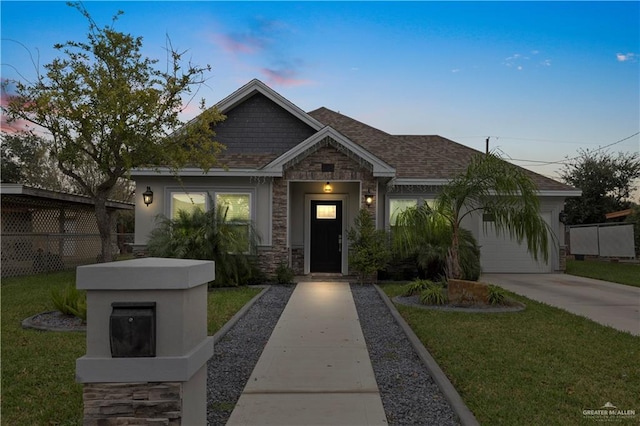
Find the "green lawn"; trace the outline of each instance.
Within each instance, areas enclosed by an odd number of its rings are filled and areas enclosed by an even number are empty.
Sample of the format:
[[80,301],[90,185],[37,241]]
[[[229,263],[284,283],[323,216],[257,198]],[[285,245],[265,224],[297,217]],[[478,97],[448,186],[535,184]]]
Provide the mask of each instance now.
[[566,273],[573,275],[598,279],[639,287],[640,287],[640,264],[623,263],[619,262],[591,261],[583,261],[567,260]]
[[[511,297],[527,304],[526,310],[518,313],[481,314],[433,311],[397,305],[398,310],[439,364],[481,424],[492,425],[531,425],[535,424],[556,425],[593,424],[593,420],[585,419],[582,412],[587,409],[598,409],[609,401],[619,408],[640,411],[640,338],[608,328],[558,309],[509,293]],[[383,284],[382,288],[391,297],[401,294],[402,284]]]
[[[69,271],[59,273],[3,279],[1,289],[1,343],[2,425],[73,425],[82,424],[82,385],[75,382],[75,360],[85,354],[85,333],[36,331],[21,329],[21,321],[34,314],[54,309],[50,299],[50,289],[64,286],[68,283],[75,283],[75,272]],[[214,291],[209,293],[208,333],[212,335],[245,304],[261,290],[251,288],[237,288],[239,289]]]

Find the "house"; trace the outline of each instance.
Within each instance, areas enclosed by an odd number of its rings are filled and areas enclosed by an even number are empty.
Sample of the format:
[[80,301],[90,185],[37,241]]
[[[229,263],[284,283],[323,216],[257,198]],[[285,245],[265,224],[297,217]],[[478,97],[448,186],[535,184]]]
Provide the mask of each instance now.
[[[16,276],[69,268],[88,263],[95,263],[97,258],[101,253],[101,244],[94,211],[95,207],[91,198],[85,196],[31,187],[13,183],[1,183],[0,187],[1,203],[1,277]],[[134,208],[133,204],[109,201],[106,208],[113,211],[130,211]]]
[[[260,81],[252,80],[216,105],[228,118],[216,126],[216,139],[227,147],[219,161],[227,167],[214,168],[205,173],[197,168],[183,168],[179,184],[168,170],[148,168],[132,171],[137,195],[149,190],[155,195],[150,205],[143,204],[141,195],[136,201],[135,238],[137,247],[144,247],[158,214],[171,217],[180,209],[196,205],[209,208],[209,203],[228,205],[235,222],[253,221],[261,240],[258,257],[265,272],[272,273],[279,264],[290,265],[297,274],[324,273],[349,274],[347,233],[360,208],[367,207],[375,218],[378,229],[390,228],[401,209],[432,199],[449,179],[465,169],[471,157],[480,152],[439,136],[392,135],[327,108],[320,108],[307,113]],[[549,263],[535,261],[523,245],[495,234],[489,225],[484,227],[482,215],[468,217],[464,226],[473,232],[482,248],[481,262],[484,272],[550,272],[564,269],[564,228],[559,219],[565,198],[580,195],[580,191],[535,173],[528,172],[538,186],[543,216],[557,237],[551,242]]]

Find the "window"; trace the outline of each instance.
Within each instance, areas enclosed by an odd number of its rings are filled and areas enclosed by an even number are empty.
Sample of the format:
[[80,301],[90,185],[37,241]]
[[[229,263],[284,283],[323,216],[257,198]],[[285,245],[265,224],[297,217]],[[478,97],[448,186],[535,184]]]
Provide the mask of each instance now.
[[172,192],[171,197],[170,217],[173,219],[177,217],[179,211],[184,211],[188,213],[191,213],[197,209],[200,209],[205,212],[207,208],[206,203],[206,192]]
[[215,198],[217,207],[225,216],[226,222],[231,228],[237,239],[239,249],[245,252],[249,251],[251,212],[251,198],[249,193],[217,193]]
[[337,215],[336,205],[317,205],[316,208],[316,219],[336,219]]
[[435,199],[433,198],[428,198],[421,196],[417,196],[413,198],[389,198],[389,226],[394,227],[397,221],[398,215],[406,210],[411,207],[415,207],[420,206],[426,204],[430,207],[434,207]]
[[418,205],[418,201],[417,197],[412,199],[389,199],[390,210],[389,208],[390,215],[389,222],[390,226],[395,226],[397,219],[398,215],[403,212],[410,207],[414,207]]

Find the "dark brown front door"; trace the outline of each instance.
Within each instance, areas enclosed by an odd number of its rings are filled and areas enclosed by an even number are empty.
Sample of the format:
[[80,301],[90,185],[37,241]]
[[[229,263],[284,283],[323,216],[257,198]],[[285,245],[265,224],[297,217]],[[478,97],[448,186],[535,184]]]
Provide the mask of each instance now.
[[310,272],[341,272],[342,266],[342,201],[338,200],[311,200],[310,247],[311,247],[310,260]]

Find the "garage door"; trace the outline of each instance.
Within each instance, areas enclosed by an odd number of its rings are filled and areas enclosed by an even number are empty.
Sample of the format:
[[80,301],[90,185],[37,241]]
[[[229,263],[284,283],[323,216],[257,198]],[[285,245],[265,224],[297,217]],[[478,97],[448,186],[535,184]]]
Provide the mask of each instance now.
[[[543,273],[552,272],[552,267],[551,258],[547,264],[541,257],[538,262],[534,258],[527,250],[526,241],[520,244],[515,240],[511,240],[509,236],[502,233],[500,236],[496,235],[491,222],[487,222],[486,232],[484,232],[481,224],[481,229],[478,241],[481,247],[481,265],[484,273]],[[551,217],[551,212],[543,212],[541,215],[546,222],[550,225]]]

